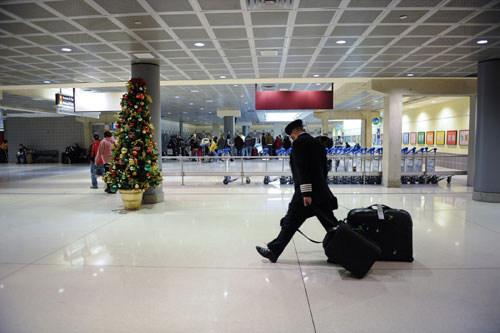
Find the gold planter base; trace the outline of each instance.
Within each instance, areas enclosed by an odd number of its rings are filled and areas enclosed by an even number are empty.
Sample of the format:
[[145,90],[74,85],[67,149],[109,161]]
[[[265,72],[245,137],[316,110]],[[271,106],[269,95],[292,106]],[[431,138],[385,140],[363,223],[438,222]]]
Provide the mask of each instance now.
[[123,202],[124,204],[124,208],[127,210],[137,210],[141,208],[142,199],[144,190],[122,190],[120,189],[119,191],[122,197]]

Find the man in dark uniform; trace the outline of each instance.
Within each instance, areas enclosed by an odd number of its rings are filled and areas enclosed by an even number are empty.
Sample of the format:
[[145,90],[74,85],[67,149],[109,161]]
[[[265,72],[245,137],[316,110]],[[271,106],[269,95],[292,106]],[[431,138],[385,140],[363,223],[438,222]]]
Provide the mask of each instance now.
[[[309,205],[313,204],[333,221],[336,221],[332,211],[337,208],[337,200],[330,190],[327,183],[327,160],[325,148],[319,141],[305,132],[301,119],[292,122],[285,127],[285,132],[292,137],[293,141],[292,150],[290,157],[290,164],[295,185],[295,191],[292,199],[289,205],[287,213],[280,221],[281,230],[277,238],[269,243],[267,248],[256,246],[258,253],[272,262],[276,262],[290,240],[306,219],[316,215]],[[316,216],[327,231],[333,226],[330,222],[321,216]]]

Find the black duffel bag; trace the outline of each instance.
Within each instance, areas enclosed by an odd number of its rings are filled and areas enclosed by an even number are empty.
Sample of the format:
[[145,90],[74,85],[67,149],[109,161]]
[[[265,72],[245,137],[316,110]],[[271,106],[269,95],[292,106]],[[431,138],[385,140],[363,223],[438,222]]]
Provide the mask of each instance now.
[[[381,249],[373,241],[369,239],[363,231],[354,229],[343,221],[337,222],[332,221],[326,214],[314,205],[310,205],[317,215],[322,217],[327,220],[332,224],[332,228],[327,233],[322,243],[324,250],[329,262],[337,264],[341,266],[351,273],[355,277],[360,278],[364,277],[370,269],[381,253]],[[321,243],[311,239],[305,235],[299,229],[299,232],[311,241],[317,243]]]
[[404,261],[411,262],[415,259],[413,258],[412,237],[412,219],[410,215],[407,211],[399,209],[393,209],[384,205],[373,205],[366,208],[353,209],[349,212],[346,220],[349,225],[355,229],[360,229],[366,232],[371,239],[381,248],[382,252],[378,260],[387,261]]

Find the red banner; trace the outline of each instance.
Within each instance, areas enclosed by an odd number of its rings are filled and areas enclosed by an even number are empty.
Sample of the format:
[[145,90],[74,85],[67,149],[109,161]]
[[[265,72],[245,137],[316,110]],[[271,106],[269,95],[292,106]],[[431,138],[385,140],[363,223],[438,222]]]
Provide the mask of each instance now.
[[333,109],[333,89],[330,91],[257,91],[257,84],[255,87],[255,104],[256,110],[303,110],[326,109]]

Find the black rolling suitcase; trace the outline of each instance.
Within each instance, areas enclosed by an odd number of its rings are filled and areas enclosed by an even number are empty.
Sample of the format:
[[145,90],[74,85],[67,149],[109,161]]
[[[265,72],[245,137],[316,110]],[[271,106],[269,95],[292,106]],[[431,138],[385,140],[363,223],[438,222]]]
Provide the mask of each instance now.
[[[328,231],[323,241],[323,247],[328,260],[341,266],[350,271],[352,275],[358,278],[364,277],[380,254],[381,252],[380,248],[361,231],[356,231],[350,226],[343,221],[337,222],[331,221],[324,212],[313,205],[310,207],[320,216],[328,220],[332,224],[333,228]],[[312,240],[303,234],[307,238],[313,242],[320,243]]]
[[412,233],[412,220],[410,215],[406,210],[394,209],[384,205],[375,205],[366,208],[354,209],[349,212],[347,218],[347,223],[355,229],[360,229],[366,232],[369,238],[376,242],[381,249],[382,252],[378,260],[389,261],[404,261],[413,262]]

